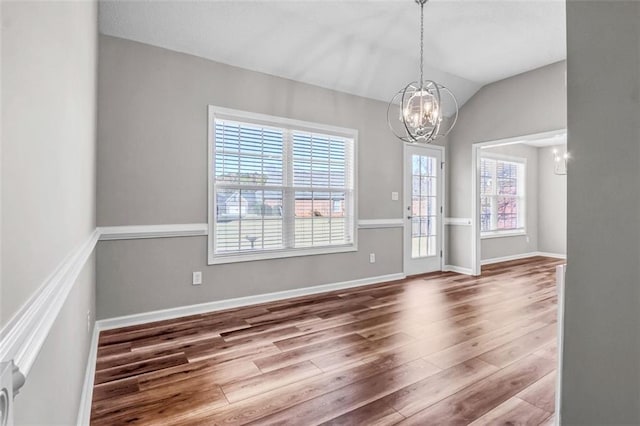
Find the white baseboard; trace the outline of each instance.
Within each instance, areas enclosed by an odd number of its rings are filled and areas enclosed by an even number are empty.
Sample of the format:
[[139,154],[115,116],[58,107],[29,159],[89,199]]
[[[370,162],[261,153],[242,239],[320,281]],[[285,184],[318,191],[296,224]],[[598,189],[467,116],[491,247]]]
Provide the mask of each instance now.
[[381,283],[403,279],[407,276],[403,273],[391,274],[342,282],[315,286],[284,291],[217,301],[193,305],[154,311],[106,319],[97,321],[96,325],[99,330],[104,330],[181,317],[252,305],[321,293],[344,289]]
[[562,259],[566,259],[566,255],[544,252],[534,251],[536,252],[530,252],[513,255],[501,257],[487,259],[481,260],[481,265],[486,265],[504,262],[514,260],[524,259],[530,257],[541,256]]
[[538,256],[541,256],[553,258],[562,259],[567,259],[567,258],[566,254],[555,253],[545,252],[536,252],[537,257]]
[[471,268],[466,268],[458,266],[452,265],[445,265],[443,269],[443,271],[451,272],[455,272],[460,274],[469,275],[473,275],[472,270]]
[[86,426],[90,424],[90,420],[92,400],[94,381],[95,372],[97,360],[97,352],[99,332],[100,331],[96,324],[94,324],[89,353],[88,355],[83,386],[80,402],[77,420],[77,426]]

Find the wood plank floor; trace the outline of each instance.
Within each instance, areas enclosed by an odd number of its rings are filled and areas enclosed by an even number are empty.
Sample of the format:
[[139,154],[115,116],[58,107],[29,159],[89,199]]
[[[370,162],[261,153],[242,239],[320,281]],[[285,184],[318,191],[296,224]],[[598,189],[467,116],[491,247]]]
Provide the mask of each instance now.
[[435,273],[394,282],[106,331],[100,334],[91,417],[92,425],[144,424],[187,425],[291,424],[380,425],[395,424],[438,425],[553,424],[556,353],[556,309],[555,266],[564,261],[539,257],[485,266],[481,277],[470,277],[453,273]]

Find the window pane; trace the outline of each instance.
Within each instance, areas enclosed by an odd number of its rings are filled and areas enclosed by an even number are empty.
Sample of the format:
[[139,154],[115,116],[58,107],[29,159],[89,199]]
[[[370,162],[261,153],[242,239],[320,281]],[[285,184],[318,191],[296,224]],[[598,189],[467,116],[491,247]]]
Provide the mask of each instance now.
[[481,161],[480,180],[480,191],[481,195],[492,195],[493,193],[495,163],[495,161],[483,158]]
[[[438,208],[437,201],[437,178],[438,164],[436,158],[422,155],[412,155],[412,203],[411,207],[412,225],[412,250],[411,257],[415,258],[435,255],[435,239],[437,223],[436,213]],[[434,236],[432,246],[429,244],[432,244],[431,236]]]
[[347,145],[348,141],[343,138],[293,131],[293,185],[299,187],[343,188],[347,183],[347,175],[349,168],[346,161]]
[[238,123],[220,120],[215,123],[215,174],[216,182],[246,185],[283,185],[283,149],[284,143],[282,130],[257,126],[245,123]]
[[481,231],[487,231],[491,230],[492,222],[492,198],[487,196],[481,196],[480,218],[481,226]]
[[301,191],[295,193],[295,216],[294,247],[306,247],[347,244],[351,242],[349,227],[351,220],[346,213],[346,200],[347,196],[345,192]]
[[523,201],[524,194],[520,193],[523,187],[524,167],[523,163],[482,158],[480,174],[480,224],[482,232],[493,231],[513,230],[522,228],[524,220]]
[[283,220],[282,209],[282,191],[249,190],[239,187],[234,189],[224,189],[216,191],[216,226],[215,230],[216,252],[222,253],[229,252],[248,251],[262,249],[278,249],[283,247],[283,239],[282,224]]
[[513,197],[497,197],[497,229],[499,230],[518,229],[518,199]]

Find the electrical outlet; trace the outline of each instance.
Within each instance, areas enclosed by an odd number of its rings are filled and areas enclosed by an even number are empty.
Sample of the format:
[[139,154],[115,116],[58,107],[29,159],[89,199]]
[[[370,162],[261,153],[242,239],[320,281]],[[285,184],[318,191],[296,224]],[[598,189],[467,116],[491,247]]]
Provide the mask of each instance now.
[[526,243],[529,243],[530,242],[530,238],[527,234],[526,239]]
[[202,283],[202,272],[198,271],[192,273],[192,285],[201,285]]
[[399,193],[397,192],[392,192],[391,195],[391,200],[394,201],[398,201],[399,199]]
[[374,263],[376,262],[375,253],[370,253],[369,257],[369,261],[370,263]]
[[91,331],[91,312],[89,309],[87,312],[87,332],[90,333]]

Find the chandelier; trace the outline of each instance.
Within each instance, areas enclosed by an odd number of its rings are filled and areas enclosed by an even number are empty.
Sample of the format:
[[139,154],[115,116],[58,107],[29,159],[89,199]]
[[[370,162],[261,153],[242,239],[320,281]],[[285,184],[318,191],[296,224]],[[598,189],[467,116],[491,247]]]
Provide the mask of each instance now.
[[456,98],[451,91],[444,86],[432,80],[424,80],[423,76],[424,58],[424,6],[428,0],[415,0],[420,6],[420,80],[412,82],[396,93],[389,104],[387,112],[387,119],[389,127],[396,137],[406,142],[415,143],[430,143],[440,137],[445,136],[451,131],[455,124],[458,116],[458,106]]

